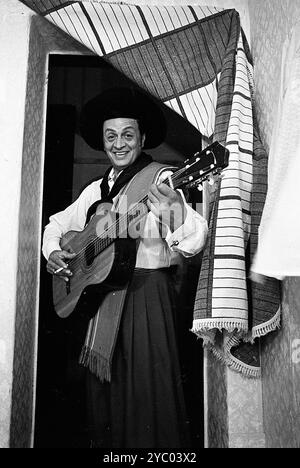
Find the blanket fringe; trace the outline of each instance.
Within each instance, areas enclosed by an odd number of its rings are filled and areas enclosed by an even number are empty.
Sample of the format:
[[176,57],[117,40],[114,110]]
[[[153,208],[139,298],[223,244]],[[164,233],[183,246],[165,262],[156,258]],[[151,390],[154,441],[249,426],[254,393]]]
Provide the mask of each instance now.
[[110,365],[109,361],[102,356],[98,352],[92,351],[89,347],[85,346],[82,349],[79,359],[79,363],[85,367],[88,367],[90,371],[98,377],[101,382],[107,381],[110,382],[111,378],[111,374]]
[[202,332],[208,332],[212,330],[212,329],[216,329],[221,331],[224,329],[229,332],[245,333],[248,332],[248,326],[245,320],[241,321],[226,320],[208,319],[195,319],[193,322],[193,326],[191,331],[197,335],[201,335]]
[[210,336],[203,334],[200,335],[202,336],[198,335],[197,334],[197,339],[202,339],[202,343],[203,347],[204,348],[210,345],[212,345],[214,344],[214,340],[213,336]]
[[280,328],[281,324],[280,325],[281,315],[281,308],[279,307],[275,315],[269,321],[257,326],[253,327],[252,331],[252,335],[253,339],[264,336],[267,334]]
[[220,350],[214,346],[212,345],[208,345],[208,347],[207,347],[217,359],[225,365],[227,365],[227,360],[225,354]]
[[236,335],[232,333],[233,334],[226,334],[224,338],[224,350],[226,354],[229,353],[230,353],[231,348],[235,346],[238,346],[241,340],[243,340],[244,335],[240,334],[238,334]]
[[[230,352],[231,348],[238,345],[240,341],[253,343],[255,339],[265,335],[280,328],[281,308],[279,307],[275,315],[269,321],[254,327],[250,332],[247,328],[246,323],[235,321],[229,321],[209,319],[195,319],[191,331],[199,338],[203,339],[203,347],[208,348],[217,359],[235,371],[249,378],[253,378],[258,379],[261,375],[261,371],[260,367],[250,366],[235,358]],[[224,348],[222,349],[215,345],[215,335],[216,331],[227,332],[228,336],[224,338]]]
[[246,364],[241,361],[237,360],[234,356],[231,355],[227,357],[227,365],[233,370],[241,374],[246,377],[256,379],[260,378],[261,374],[261,370],[260,367],[251,366]]
[[209,349],[216,358],[225,365],[232,369],[234,371],[239,373],[248,378],[256,379],[260,377],[261,373],[260,367],[250,366],[235,358],[231,353],[231,348],[238,345],[243,338],[246,338],[241,330],[238,334],[233,333],[228,335],[224,337],[223,348],[221,348],[215,344],[213,337],[214,337],[214,333],[202,332],[199,331],[196,333],[198,337],[203,339],[203,347]]
[[248,378],[257,379],[261,376],[261,371],[260,367],[250,366],[238,360],[228,352],[226,353],[211,344],[210,343],[207,347],[218,360],[231,369],[236,372]]

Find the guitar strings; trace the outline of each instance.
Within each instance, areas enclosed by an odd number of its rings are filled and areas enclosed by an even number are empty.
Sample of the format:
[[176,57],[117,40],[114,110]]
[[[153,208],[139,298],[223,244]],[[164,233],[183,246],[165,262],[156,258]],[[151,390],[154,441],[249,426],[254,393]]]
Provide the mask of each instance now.
[[[126,224],[129,215],[134,212],[136,205],[147,202],[148,195],[138,201],[134,207],[130,210],[124,214],[119,217],[117,221],[113,223],[98,237],[92,240],[83,248],[79,251],[76,255],[69,263],[68,268],[72,268],[72,271],[75,272],[78,270],[77,265],[81,262],[83,255],[88,257],[89,254],[96,252],[98,254],[111,243],[112,243],[115,238],[110,235],[112,234],[113,236],[116,231],[118,226],[122,225],[123,220]],[[171,177],[174,188],[177,180],[180,176],[185,170],[185,167],[175,172]],[[169,185],[169,180],[167,179],[162,182]]]
[[[98,237],[89,242],[86,246],[77,253],[76,257],[69,262],[69,267],[72,267],[73,272],[77,272],[77,265],[81,260],[83,255],[88,256],[89,254],[97,252],[97,255],[113,241],[112,234],[116,233],[117,226],[122,226],[122,222],[127,220],[129,215],[136,209],[134,207],[126,213],[119,217],[118,221],[113,223]],[[142,203],[146,203],[148,196],[147,196],[137,202],[137,204]],[[119,231],[123,231],[122,227]]]

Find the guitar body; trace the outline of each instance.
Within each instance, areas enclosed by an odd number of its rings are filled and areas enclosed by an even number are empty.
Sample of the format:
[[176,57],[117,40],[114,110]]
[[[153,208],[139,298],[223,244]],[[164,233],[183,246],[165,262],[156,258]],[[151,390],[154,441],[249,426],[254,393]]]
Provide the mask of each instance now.
[[62,249],[71,252],[78,254],[74,261],[69,264],[72,274],[68,282],[66,282],[57,276],[53,276],[53,301],[55,309],[58,315],[63,318],[68,317],[73,311],[79,312],[93,316],[96,312],[104,296],[108,291],[120,289],[126,285],[130,278],[134,269],[136,258],[136,243],[135,239],[129,238],[117,238],[103,251],[99,255],[95,255],[94,246],[94,240],[98,237],[97,230],[98,224],[103,216],[96,214],[85,229],[81,232],[71,231],[62,237],[60,245]]

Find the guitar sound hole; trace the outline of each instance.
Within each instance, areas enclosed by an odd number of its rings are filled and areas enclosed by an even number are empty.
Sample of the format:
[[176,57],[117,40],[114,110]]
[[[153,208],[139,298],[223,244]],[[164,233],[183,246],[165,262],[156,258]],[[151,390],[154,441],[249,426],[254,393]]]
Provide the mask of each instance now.
[[91,264],[93,263],[95,256],[95,248],[93,244],[92,243],[86,247],[85,250],[85,261],[87,266],[93,265]]

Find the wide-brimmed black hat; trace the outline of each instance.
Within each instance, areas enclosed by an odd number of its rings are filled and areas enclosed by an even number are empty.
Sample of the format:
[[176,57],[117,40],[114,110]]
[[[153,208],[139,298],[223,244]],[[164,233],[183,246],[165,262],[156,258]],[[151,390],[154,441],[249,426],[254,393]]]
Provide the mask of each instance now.
[[88,145],[94,149],[99,150],[103,150],[103,143],[102,130],[104,121],[115,118],[132,118],[138,121],[142,132],[146,134],[144,148],[155,148],[164,140],[166,132],[166,122],[162,111],[156,102],[145,93],[134,88],[129,88],[120,87],[116,88],[111,88],[96,96],[85,104],[81,110],[80,119],[80,131],[82,136]]

